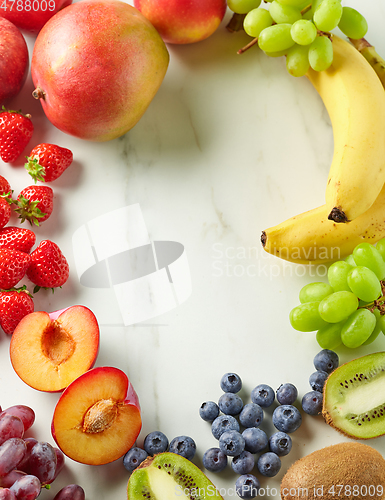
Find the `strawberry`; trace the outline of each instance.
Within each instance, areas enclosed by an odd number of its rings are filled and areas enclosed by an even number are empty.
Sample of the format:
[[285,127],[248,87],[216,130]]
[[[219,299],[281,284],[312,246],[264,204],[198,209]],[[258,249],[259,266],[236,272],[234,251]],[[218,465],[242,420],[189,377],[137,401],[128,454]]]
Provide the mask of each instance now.
[[31,262],[27,270],[27,277],[36,285],[34,292],[39,290],[41,288],[52,288],[60,287],[67,281],[69,274],[69,268],[68,263],[65,257],[62,253],[58,245],[49,240],[43,240],[31,254]]
[[12,335],[16,327],[23,317],[33,312],[34,310],[34,303],[32,297],[24,286],[19,289],[15,289],[6,291],[0,291],[0,325],[4,332],[9,335]]
[[4,248],[0,248],[0,289],[7,290],[14,287],[24,276],[31,261],[31,257],[29,254],[16,250]]
[[0,114],[0,157],[5,163],[14,162],[19,157],[30,140],[32,136],[34,128],[29,115],[24,115],[20,112],[12,111],[7,111],[3,106],[3,110]]
[[0,248],[5,248],[17,250],[24,252],[29,254],[36,240],[35,234],[29,229],[11,226],[0,229]]
[[0,195],[9,194],[11,194],[11,188],[8,182],[4,177],[0,175]]
[[0,196],[0,228],[2,228],[9,222],[11,215],[11,209],[10,204],[7,200],[6,198]]
[[32,224],[38,225],[49,218],[53,210],[53,189],[47,186],[36,186],[32,185],[25,188],[20,192],[16,203],[17,207],[15,210],[22,222],[28,220]]
[[73,153],[68,149],[52,144],[42,143],[35,147],[27,158],[27,163],[24,165],[28,172],[35,181],[39,180],[40,181],[50,182],[60,177],[65,170],[70,166],[73,160]]

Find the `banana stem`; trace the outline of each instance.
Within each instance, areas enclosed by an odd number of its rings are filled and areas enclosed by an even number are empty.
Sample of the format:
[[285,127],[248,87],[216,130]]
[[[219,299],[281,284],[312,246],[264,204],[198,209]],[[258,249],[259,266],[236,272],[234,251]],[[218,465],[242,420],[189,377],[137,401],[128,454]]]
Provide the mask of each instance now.
[[370,64],[374,70],[377,74],[382,84],[385,89],[385,60],[378,54],[373,46],[364,38],[356,40],[349,39],[353,45],[365,58]]

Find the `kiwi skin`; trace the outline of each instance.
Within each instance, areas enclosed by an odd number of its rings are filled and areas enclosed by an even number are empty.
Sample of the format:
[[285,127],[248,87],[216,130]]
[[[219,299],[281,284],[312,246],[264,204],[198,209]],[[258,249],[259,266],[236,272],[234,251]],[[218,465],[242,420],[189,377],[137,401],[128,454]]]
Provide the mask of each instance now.
[[385,498],[385,460],[379,452],[366,444],[354,442],[345,442],[320,449],[296,461],[289,469],[284,476],[281,483],[281,500],[337,500],[356,498],[362,500],[381,500]]

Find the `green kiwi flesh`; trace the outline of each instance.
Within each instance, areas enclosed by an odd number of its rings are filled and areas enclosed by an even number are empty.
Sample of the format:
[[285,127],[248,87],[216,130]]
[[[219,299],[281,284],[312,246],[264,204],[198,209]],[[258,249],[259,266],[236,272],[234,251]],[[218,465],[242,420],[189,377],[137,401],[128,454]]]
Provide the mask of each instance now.
[[148,458],[131,474],[127,488],[127,494],[128,500],[172,500],[173,498],[183,500],[205,500],[211,499],[224,500],[218,492],[216,488],[213,484],[200,469],[187,459],[176,454],[166,452]]
[[379,352],[358,358],[342,365],[331,373],[326,382],[324,389],[323,407],[322,414],[327,423],[345,435],[357,439],[369,439],[385,434],[385,352]]

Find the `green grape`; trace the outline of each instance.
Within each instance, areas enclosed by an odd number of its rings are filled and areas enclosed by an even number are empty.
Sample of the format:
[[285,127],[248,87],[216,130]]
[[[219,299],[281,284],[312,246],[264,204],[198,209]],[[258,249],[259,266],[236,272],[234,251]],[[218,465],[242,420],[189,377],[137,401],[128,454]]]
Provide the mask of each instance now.
[[314,23],[319,30],[323,31],[328,32],[332,30],[337,27],[342,15],[342,6],[340,0],[323,0],[314,11],[313,19]]
[[306,46],[312,43],[315,39],[317,35],[317,29],[312,21],[301,19],[292,24],[291,30],[291,35],[293,39],[297,44]]
[[381,330],[384,335],[385,333],[385,315],[382,315],[380,312],[380,315],[377,320]]
[[363,38],[366,34],[368,29],[368,25],[366,19],[356,10],[350,7],[343,7],[342,14],[340,21],[338,25],[339,29],[348,37],[354,39],[358,39]]
[[250,11],[260,6],[261,2],[261,0],[228,0],[227,3],[228,7],[235,13],[240,14],[246,14]]
[[347,291],[339,291],[328,296],[321,301],[319,305],[319,312],[322,319],[329,323],[337,323],[349,317],[358,307],[358,299],[354,293]]
[[329,284],[321,282],[314,282],[306,285],[300,290],[299,295],[299,299],[301,303],[305,303],[309,302],[320,301],[329,295],[333,293],[333,289]]
[[289,316],[290,322],[293,328],[299,331],[304,332],[309,332],[318,330],[324,327],[327,323],[320,317],[319,312],[319,301],[318,301],[301,304],[293,309],[292,309]]
[[364,266],[370,269],[375,273],[379,280],[383,280],[385,277],[385,263],[379,251],[374,246],[369,243],[361,243],[355,247],[353,253],[353,257],[355,261],[358,266]]
[[347,275],[353,268],[351,265],[344,261],[336,261],[329,267],[328,272],[328,280],[330,284],[334,291],[351,291],[347,282]]
[[309,47],[309,62],[311,67],[316,71],[323,71],[330,67],[333,61],[333,48],[331,40],[325,36],[318,36]]
[[244,20],[243,25],[245,32],[250,36],[255,38],[259,36],[260,32],[273,24],[273,20],[268,10],[261,8],[257,8],[250,11],[246,16]]
[[341,321],[341,322],[330,324],[318,330],[316,335],[316,339],[319,345],[323,349],[327,349],[334,350],[342,344],[341,337],[341,331],[343,324],[344,326],[345,321]]
[[362,345],[368,345],[372,343],[378,336],[381,331],[381,325],[380,321],[381,315],[377,308],[373,312],[373,313],[376,318],[376,325],[371,335],[370,336]]
[[304,0],[278,0],[280,4],[295,7],[301,9],[307,6],[307,5],[311,4],[311,0],[307,1],[309,2],[304,2]]
[[376,318],[374,314],[367,309],[359,309],[352,314],[351,314],[341,329],[341,338],[342,342],[346,347],[353,348],[358,347],[368,340],[375,328],[376,324]]
[[307,72],[309,68],[308,47],[306,46],[296,44],[290,48],[287,54],[286,62],[286,66],[287,70],[292,76],[299,77],[304,76]]
[[283,23],[287,23],[292,24],[297,21],[301,19],[301,14],[299,10],[289,5],[283,5],[275,0],[271,4],[269,11],[274,21],[279,24]]
[[287,49],[283,50],[274,52],[268,52],[264,51],[265,54],[270,57],[278,57],[285,56],[287,53],[289,49]]
[[381,294],[381,286],[380,282],[374,272],[368,268],[363,266],[358,266],[351,270],[348,274],[347,279],[348,284],[353,293],[362,300],[366,302],[371,302],[379,298]]
[[354,260],[353,255],[349,255],[343,260],[353,267],[357,266],[356,265],[356,264]]
[[383,238],[376,243],[376,247],[375,247],[377,250],[381,255],[384,260],[385,260],[385,238]]
[[294,41],[292,39],[290,34],[291,24],[284,23],[282,24],[278,24],[265,28],[260,34],[258,40],[258,44],[261,50],[268,52],[275,52],[289,49],[290,47],[294,45]]

